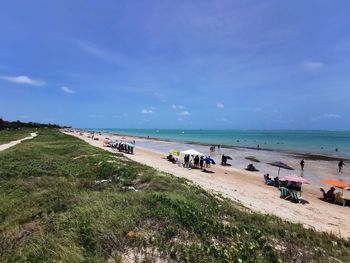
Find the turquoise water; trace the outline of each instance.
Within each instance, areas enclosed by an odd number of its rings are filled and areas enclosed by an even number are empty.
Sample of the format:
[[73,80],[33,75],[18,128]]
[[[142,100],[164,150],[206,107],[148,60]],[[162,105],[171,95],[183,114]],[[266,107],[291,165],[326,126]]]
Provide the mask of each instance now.
[[[100,129],[96,128],[91,130],[121,134],[163,139],[178,141],[186,141],[209,144],[257,148],[258,143],[261,149],[278,150],[282,150],[303,153],[325,154],[329,155],[346,157],[350,157],[350,131],[329,131],[273,130],[190,130],[152,129]],[[338,147],[338,152],[334,151]]]

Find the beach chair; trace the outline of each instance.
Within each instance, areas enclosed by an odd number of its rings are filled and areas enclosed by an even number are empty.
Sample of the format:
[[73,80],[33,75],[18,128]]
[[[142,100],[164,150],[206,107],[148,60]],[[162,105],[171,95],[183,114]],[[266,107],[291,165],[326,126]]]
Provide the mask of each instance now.
[[291,191],[290,196],[290,200],[295,203],[299,203],[299,199],[296,191]]
[[286,188],[285,187],[281,187],[280,189],[281,193],[280,194],[280,198],[283,198],[284,199],[289,196],[289,190]]
[[345,198],[342,192],[337,192],[335,195],[335,203],[338,203],[343,205],[344,207],[346,203],[346,202]]

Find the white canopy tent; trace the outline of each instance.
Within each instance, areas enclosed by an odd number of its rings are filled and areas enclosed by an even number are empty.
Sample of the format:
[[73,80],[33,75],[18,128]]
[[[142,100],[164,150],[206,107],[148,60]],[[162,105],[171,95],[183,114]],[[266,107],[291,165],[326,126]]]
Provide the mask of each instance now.
[[197,156],[195,155],[201,156],[205,156],[205,155],[193,149],[189,149],[189,150],[182,151],[179,153],[184,154],[190,155]]

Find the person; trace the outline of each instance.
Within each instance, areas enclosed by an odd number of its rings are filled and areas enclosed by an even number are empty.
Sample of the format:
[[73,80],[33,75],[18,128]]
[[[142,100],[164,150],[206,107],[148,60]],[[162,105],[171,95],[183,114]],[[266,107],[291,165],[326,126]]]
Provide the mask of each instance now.
[[338,148],[336,148],[335,151],[338,152]]
[[266,179],[269,180],[273,181],[271,180],[273,179],[271,179],[269,174],[267,172],[266,177]]
[[219,145],[217,146],[218,150],[218,154],[220,151],[220,149],[221,145]]
[[204,159],[202,155],[200,158],[200,165],[201,171],[203,168]]
[[225,165],[225,156],[226,155],[222,154],[221,161],[221,165]]
[[210,168],[210,156],[208,156],[205,160],[205,164],[206,168]]
[[184,166],[185,168],[189,168],[189,155],[185,155],[184,160]]
[[339,173],[340,173],[343,167],[344,165],[345,167],[345,164],[343,160],[342,160],[338,163]]
[[178,158],[176,158],[175,163],[179,166],[180,166],[180,162]]
[[194,165],[197,169],[198,168],[199,162],[199,157],[197,154],[194,159]]
[[336,188],[332,187],[326,192],[325,191],[323,188],[320,188],[320,190],[323,194],[323,197],[324,199],[334,201],[335,199],[335,189]]
[[260,145],[258,143],[257,148],[258,152],[260,149]]
[[304,165],[305,163],[303,159],[302,159],[300,163],[301,168],[302,172],[304,169]]
[[264,174],[264,178],[266,186],[267,185],[273,185],[273,180],[271,180],[271,177],[270,179],[269,174]]

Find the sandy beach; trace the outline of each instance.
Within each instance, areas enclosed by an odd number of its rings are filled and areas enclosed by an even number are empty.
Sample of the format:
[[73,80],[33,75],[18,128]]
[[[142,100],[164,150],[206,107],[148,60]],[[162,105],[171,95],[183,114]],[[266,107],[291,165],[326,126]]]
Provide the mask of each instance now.
[[[228,198],[238,202],[248,208],[258,212],[274,215],[288,221],[303,224],[305,227],[334,234],[343,238],[350,238],[350,208],[328,203],[319,199],[321,197],[320,186],[328,190],[329,186],[319,184],[319,178],[330,179],[340,179],[348,182],[350,177],[348,169],[339,175],[336,170],[337,166],[337,161],[306,160],[306,170],[302,175],[309,180],[311,184],[302,186],[302,197],[305,202],[304,204],[296,204],[279,198],[279,190],[271,186],[266,186],[263,181],[263,174],[270,173],[272,177],[277,175],[277,168],[267,164],[267,162],[282,161],[295,168],[294,174],[302,173],[298,168],[299,161],[295,156],[276,152],[264,151],[257,151],[246,149],[233,150],[223,148],[211,155],[217,162],[223,153],[233,157],[232,166],[213,165],[210,169],[213,173],[204,173],[197,169],[185,169],[169,162],[165,158],[167,151],[173,147],[180,150],[194,148],[208,155],[209,151],[207,146],[192,145],[173,142],[154,141],[126,136],[120,136],[108,134],[94,135],[100,140],[92,140],[85,131],[81,136],[78,131],[65,132],[77,137],[92,145],[109,151],[113,151],[110,147],[103,147],[102,140],[107,137],[127,141],[136,141],[136,146],[133,155],[125,155],[129,158],[137,162],[151,166],[160,171],[185,178],[209,191],[219,193]],[[262,163],[253,164],[261,171],[258,172],[250,172],[243,170],[250,161],[243,158],[250,155],[256,156]],[[281,175],[288,175],[291,171],[281,170]],[[349,198],[349,191],[344,191],[345,198]]]

